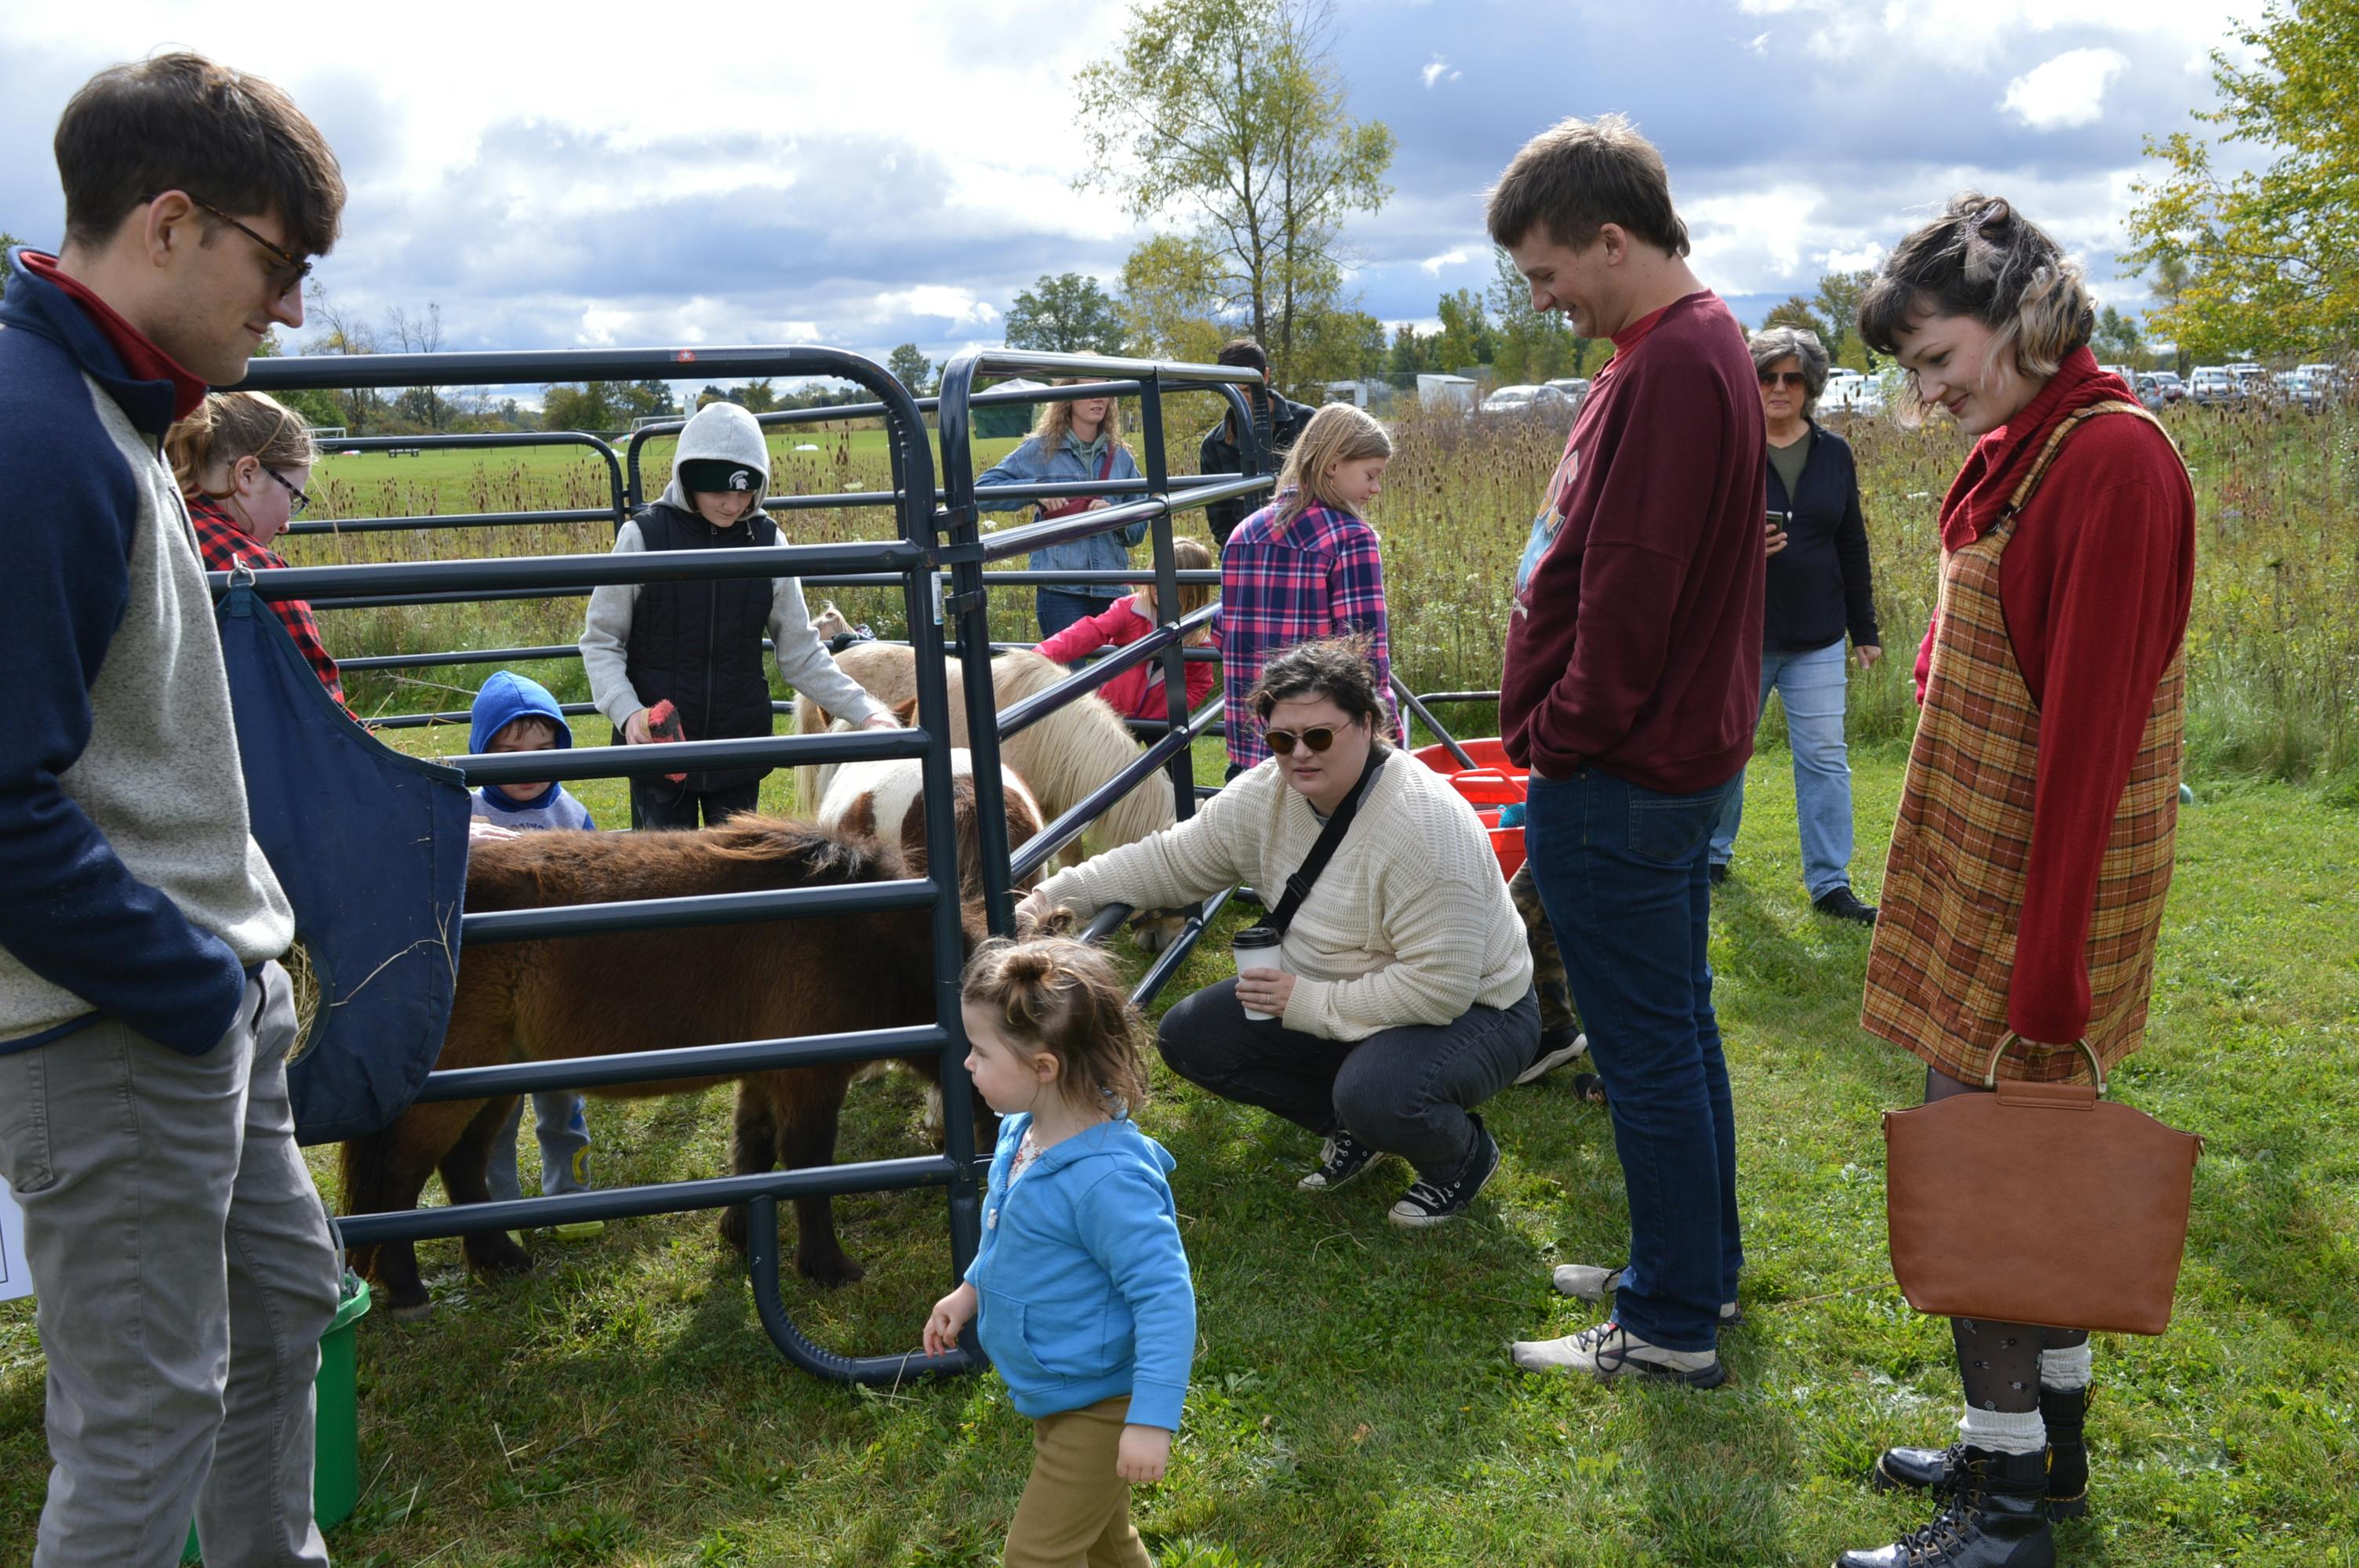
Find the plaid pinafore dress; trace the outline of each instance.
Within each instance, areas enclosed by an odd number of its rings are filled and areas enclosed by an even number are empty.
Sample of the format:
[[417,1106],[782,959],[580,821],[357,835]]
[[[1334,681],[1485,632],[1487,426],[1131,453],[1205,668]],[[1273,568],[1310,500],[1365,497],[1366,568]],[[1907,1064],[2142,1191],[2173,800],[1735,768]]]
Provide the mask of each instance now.
[[[1928,683],[1890,847],[1866,977],[1862,1025],[1955,1078],[1979,1082],[1999,1042],[2009,1042],[1997,1069],[2003,1077],[2058,1081],[2087,1076],[2079,1050],[2034,1051],[2009,1032],[2006,1019],[2031,837],[2041,720],[2016,660],[2000,602],[2000,562],[2022,512],[2070,434],[2093,416],[2152,416],[2134,403],[2094,404],[2060,422],[1989,532],[1945,557]],[[2159,684],[2104,855],[2086,946],[2092,1001],[2086,1041],[2108,1067],[2143,1043],[2156,941],[2172,871],[2182,730],[2183,655],[2175,654]]]

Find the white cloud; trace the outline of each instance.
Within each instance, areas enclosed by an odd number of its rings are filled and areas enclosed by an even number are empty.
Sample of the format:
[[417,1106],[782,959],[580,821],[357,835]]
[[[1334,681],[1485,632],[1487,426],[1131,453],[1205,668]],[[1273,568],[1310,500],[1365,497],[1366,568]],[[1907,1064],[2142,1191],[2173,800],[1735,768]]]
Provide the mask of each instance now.
[[1430,91],[1441,81],[1454,81],[1461,79],[1462,71],[1451,67],[1445,58],[1437,54],[1422,69],[1419,74],[1424,87]]
[[2128,59],[2112,49],[2082,48],[2060,54],[2010,81],[2000,106],[2037,131],[2052,131],[2091,124],[2102,116],[2105,92],[2114,79],[2128,69]]
[[1460,246],[1421,261],[1419,265],[1428,274],[1437,276],[1446,267],[1460,265],[1472,259],[1474,253],[1470,247]]
[[1001,312],[992,305],[977,298],[972,290],[961,287],[931,284],[879,294],[872,298],[869,320],[880,322],[904,317],[918,317],[948,322],[952,326],[988,326],[1000,319]]
[[1746,46],[1756,55],[1766,57],[1767,50],[1767,47],[1772,33],[1765,30],[1749,40]]

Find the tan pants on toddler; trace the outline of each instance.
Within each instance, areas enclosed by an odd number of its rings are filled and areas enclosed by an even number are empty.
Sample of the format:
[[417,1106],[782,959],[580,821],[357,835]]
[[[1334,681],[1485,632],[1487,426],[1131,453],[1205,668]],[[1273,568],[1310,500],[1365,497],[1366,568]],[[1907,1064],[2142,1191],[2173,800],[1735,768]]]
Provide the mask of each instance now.
[[1152,1563],[1129,1519],[1129,1486],[1114,1473],[1118,1448],[1130,1400],[1120,1395],[1087,1407],[1035,1421],[1035,1459],[1029,1481],[1012,1521],[1003,1558],[1007,1568],[1152,1568]]

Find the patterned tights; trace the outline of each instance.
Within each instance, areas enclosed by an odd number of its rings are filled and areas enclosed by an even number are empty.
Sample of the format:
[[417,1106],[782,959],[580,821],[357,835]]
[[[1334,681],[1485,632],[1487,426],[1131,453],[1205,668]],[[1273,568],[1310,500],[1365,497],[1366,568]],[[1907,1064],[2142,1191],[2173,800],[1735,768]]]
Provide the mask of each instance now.
[[[2023,1414],[2038,1409],[2041,1349],[2069,1349],[2087,1343],[2088,1332],[1990,1320],[1960,1318],[1952,1320],[1953,1337],[1966,1402],[1972,1409]],[[1981,1086],[1967,1084],[1929,1067],[1925,1099],[1928,1103],[1961,1093],[1982,1092]]]

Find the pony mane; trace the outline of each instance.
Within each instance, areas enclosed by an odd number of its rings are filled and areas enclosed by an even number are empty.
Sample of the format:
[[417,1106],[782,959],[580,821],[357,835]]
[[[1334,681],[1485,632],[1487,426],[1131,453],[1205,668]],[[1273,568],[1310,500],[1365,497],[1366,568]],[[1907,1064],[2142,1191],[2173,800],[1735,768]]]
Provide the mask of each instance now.
[[783,863],[795,867],[799,884],[814,885],[897,879],[905,873],[897,849],[875,839],[833,836],[806,823],[746,813],[702,831],[701,848],[716,860]]

